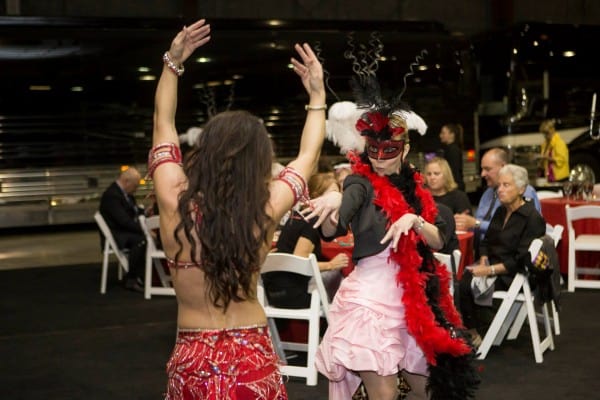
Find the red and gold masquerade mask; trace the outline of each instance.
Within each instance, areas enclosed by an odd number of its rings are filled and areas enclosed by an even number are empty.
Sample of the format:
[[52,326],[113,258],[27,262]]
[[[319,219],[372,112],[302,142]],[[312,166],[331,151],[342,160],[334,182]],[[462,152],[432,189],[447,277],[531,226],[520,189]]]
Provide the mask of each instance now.
[[389,117],[377,111],[364,113],[356,123],[356,128],[366,140],[366,150],[369,157],[382,160],[391,159],[403,154],[405,144],[407,143],[408,136],[406,120],[397,114],[393,114]]
[[379,141],[369,137],[366,137],[366,150],[370,158],[381,160],[385,160],[394,158],[402,154],[404,149],[405,142],[392,140]]

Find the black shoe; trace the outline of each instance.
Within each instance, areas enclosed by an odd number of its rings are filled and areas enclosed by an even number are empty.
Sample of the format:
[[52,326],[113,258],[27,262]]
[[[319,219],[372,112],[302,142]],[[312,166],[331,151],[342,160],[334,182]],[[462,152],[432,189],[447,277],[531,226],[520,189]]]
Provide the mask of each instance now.
[[127,278],[125,282],[125,289],[130,290],[137,292],[144,293],[144,286],[142,281],[141,278],[137,277],[138,278]]

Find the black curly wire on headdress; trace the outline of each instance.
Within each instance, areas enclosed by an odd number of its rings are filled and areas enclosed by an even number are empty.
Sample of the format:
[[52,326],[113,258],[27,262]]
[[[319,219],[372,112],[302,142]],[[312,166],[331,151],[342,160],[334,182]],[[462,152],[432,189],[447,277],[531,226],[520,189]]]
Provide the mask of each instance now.
[[326,88],[333,94],[337,101],[340,101],[340,99],[336,92],[331,88],[329,81],[331,75],[325,67],[325,59],[321,56],[322,52],[321,43],[318,41],[313,44],[313,50],[323,68],[324,78],[324,83]]
[[404,85],[402,90],[398,96],[398,100],[400,101],[407,88],[407,81],[408,77],[414,75],[415,73],[414,68],[418,67],[423,59],[425,58],[423,57],[429,53],[426,49],[422,49],[420,53],[420,54],[415,57],[415,61],[410,64],[409,67],[410,71],[405,74],[403,78],[403,85]]
[[347,34],[347,43],[349,48],[350,49],[344,52],[344,57],[352,61],[353,72],[358,76],[361,82],[371,77],[375,77],[379,66],[379,61],[384,47],[382,43],[378,32],[372,32],[368,43],[370,47],[368,47],[361,43],[356,44],[353,31]]
[[356,103],[359,108],[370,109],[375,109],[387,115],[390,109],[390,103],[383,98],[376,74],[384,47],[380,38],[379,33],[375,32],[371,33],[369,41],[369,47],[355,41],[354,32],[350,32],[347,37],[347,42],[349,49],[344,53],[344,57],[352,61],[352,68],[355,75],[350,83]]

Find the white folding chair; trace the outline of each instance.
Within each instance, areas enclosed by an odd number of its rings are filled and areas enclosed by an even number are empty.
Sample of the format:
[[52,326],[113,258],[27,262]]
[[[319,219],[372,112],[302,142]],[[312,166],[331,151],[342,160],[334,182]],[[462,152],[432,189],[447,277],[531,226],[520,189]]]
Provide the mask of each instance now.
[[[450,275],[450,279],[449,288],[451,295],[454,296],[454,280],[456,275],[455,268],[460,264],[461,256],[461,251],[457,249],[453,251],[452,255],[447,254],[438,252],[434,252],[435,258],[441,263],[445,265]],[[454,261],[454,267],[452,264]]]
[[554,226],[551,226],[553,225],[547,223],[546,226],[546,234],[550,236],[551,236],[554,241],[555,247],[556,247],[562,238],[562,234],[564,230],[564,226],[558,224]]
[[547,190],[539,190],[535,192],[537,193],[538,199],[555,198],[562,198],[563,196],[562,190],[555,191]]
[[583,279],[579,278],[580,274],[595,276],[600,276],[600,269],[596,268],[592,268],[580,267],[576,265],[576,252],[581,251],[591,251],[600,252],[600,234],[578,234],[573,227],[573,222],[585,219],[595,219],[597,224],[600,224],[600,206],[594,205],[587,205],[571,207],[567,204],[565,208],[568,235],[569,239],[568,246],[568,291],[573,292],[576,287],[587,288],[600,288],[600,279]]
[[[564,230],[563,226],[559,224],[554,225],[546,224],[546,234],[552,237],[556,248],[562,238],[562,234]],[[555,303],[553,299],[551,302],[552,319],[554,330],[554,335],[560,335],[560,323],[558,311]],[[561,275],[560,281],[562,286],[564,282]]]
[[127,252],[121,249],[119,249],[113,236],[106,222],[100,212],[98,211],[94,214],[94,218],[104,238],[103,255],[100,288],[100,293],[105,294],[106,290],[107,275],[109,260],[111,254],[115,256],[118,262],[118,279],[122,281],[123,271],[128,272],[128,259]]
[[[152,233],[154,230],[159,229],[159,216],[155,215],[147,218],[143,216],[139,216],[139,222],[145,235],[147,246],[146,246],[145,269],[144,297],[149,300],[152,295],[176,295],[172,283],[171,277],[163,263],[166,258],[165,253],[157,247],[155,238]],[[162,286],[153,286],[153,279],[152,266],[157,273]]]
[[[554,343],[547,303],[542,304],[542,312],[545,332],[545,336],[541,340],[534,304],[534,300],[527,277],[522,273],[517,273],[507,291],[494,291],[493,298],[503,300],[492,321],[478,349],[478,359],[483,360],[487,355],[492,345],[500,346],[506,336],[509,341],[517,338],[526,316],[529,326],[536,363],[543,363],[543,352],[549,349],[554,351]],[[529,248],[532,261],[534,260],[542,246],[542,239],[534,239]]]
[[[306,384],[310,386],[316,386],[318,376],[315,364],[315,358],[319,341],[320,317],[327,318],[329,306],[326,290],[320,275],[320,271],[314,253],[307,258],[301,257],[291,254],[274,252],[268,254],[261,268],[261,274],[272,272],[288,272],[313,277],[315,281],[314,287],[310,293],[311,297],[310,307],[303,309],[291,309],[269,306],[261,280],[259,282],[257,294],[259,302],[264,308],[267,317],[270,321],[269,325],[274,342],[276,348],[307,352],[307,361],[306,366],[300,366],[284,365],[280,366],[281,373],[285,375],[306,378]],[[281,342],[272,318],[299,320],[308,320],[308,343],[286,342]]]

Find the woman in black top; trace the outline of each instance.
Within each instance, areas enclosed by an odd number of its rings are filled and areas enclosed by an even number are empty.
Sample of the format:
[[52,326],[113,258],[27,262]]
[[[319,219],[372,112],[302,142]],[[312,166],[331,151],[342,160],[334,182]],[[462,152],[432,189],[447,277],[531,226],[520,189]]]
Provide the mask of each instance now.
[[442,126],[439,136],[442,144],[441,151],[443,157],[447,160],[453,175],[454,179],[458,185],[458,188],[463,191],[465,190],[465,186],[463,176],[463,154],[462,145],[463,129],[460,124],[453,123],[449,123]]
[[471,214],[471,204],[465,192],[457,188],[457,184],[454,179],[448,163],[445,159],[438,157],[434,157],[425,165],[425,182],[429,190],[432,194],[436,202],[444,204],[451,209],[453,214],[460,214],[464,213]]
[[[321,240],[318,230],[313,226],[317,219],[307,220],[297,211],[293,211],[283,227],[276,245],[276,251],[304,257],[308,257],[310,253],[314,253],[317,258],[323,281],[331,300],[342,279],[341,269],[348,265],[348,256],[343,252],[328,260],[321,254]],[[311,296],[307,290],[310,278],[302,275],[285,272],[273,272],[265,274],[262,277],[269,303],[276,307],[295,308],[309,308]],[[330,191],[339,191],[339,187],[334,177],[326,173],[319,173],[311,177],[308,183],[310,197],[314,198]]]

